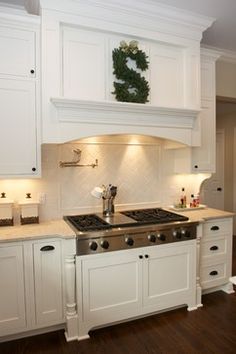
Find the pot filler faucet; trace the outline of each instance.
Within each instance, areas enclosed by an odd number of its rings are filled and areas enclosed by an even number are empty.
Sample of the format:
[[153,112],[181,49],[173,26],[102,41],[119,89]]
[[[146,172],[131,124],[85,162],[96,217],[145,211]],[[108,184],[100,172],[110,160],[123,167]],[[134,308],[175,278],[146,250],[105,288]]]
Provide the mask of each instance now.
[[92,196],[93,196],[99,199],[102,198],[103,200],[103,215],[105,216],[109,216],[113,215],[115,211],[114,204],[114,200],[117,193],[117,187],[110,184],[108,186],[102,185],[102,187],[95,187],[91,192]]

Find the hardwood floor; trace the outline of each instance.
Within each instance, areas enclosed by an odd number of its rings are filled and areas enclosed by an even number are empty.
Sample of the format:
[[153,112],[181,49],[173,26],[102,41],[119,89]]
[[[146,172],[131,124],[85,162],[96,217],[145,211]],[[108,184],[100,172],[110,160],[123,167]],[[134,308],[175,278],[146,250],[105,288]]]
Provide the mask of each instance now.
[[[225,354],[236,353],[236,293],[228,295],[220,291],[203,296],[203,307],[195,311],[189,312],[184,308],[164,313],[138,320],[122,324],[101,329],[91,332],[91,339],[78,342],[76,341],[68,343],[65,342],[63,331],[59,331],[43,335],[26,338],[10,342],[0,344],[0,354],[88,354],[173,354],[183,354],[202,353]],[[236,236],[234,238],[233,274],[236,275]]]

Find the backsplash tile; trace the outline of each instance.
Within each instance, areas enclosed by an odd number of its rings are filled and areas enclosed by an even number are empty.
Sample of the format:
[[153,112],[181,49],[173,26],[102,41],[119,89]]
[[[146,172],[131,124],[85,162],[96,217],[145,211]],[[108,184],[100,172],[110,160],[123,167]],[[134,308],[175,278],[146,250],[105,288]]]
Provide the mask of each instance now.
[[[17,203],[25,198],[25,193],[31,193],[33,199],[38,200],[42,193],[46,194],[45,203],[39,206],[39,217],[41,221],[60,218],[64,215],[70,214],[102,211],[102,201],[91,196],[91,190],[96,186],[106,185],[110,183],[118,187],[115,203],[116,210],[171,205],[180,194],[181,188],[185,187],[187,196],[199,190],[200,184],[208,175],[177,175],[173,173],[174,159],[174,151],[164,151],[161,143],[139,144],[133,144],[123,143],[73,143],[60,145],[52,144],[42,146],[42,178],[25,180],[0,180],[0,192],[6,192],[9,199],[15,200],[14,213],[15,224],[19,223],[19,208]],[[59,167],[59,161],[73,161],[73,149],[80,149],[82,152],[80,164],[92,164],[98,158],[98,167],[69,167],[63,168]]]

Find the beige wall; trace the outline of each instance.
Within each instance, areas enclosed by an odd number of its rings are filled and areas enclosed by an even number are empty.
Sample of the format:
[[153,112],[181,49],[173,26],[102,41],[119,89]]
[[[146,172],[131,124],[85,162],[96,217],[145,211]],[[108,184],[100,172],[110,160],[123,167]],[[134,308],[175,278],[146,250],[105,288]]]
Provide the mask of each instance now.
[[236,63],[232,63],[220,61],[216,61],[216,95],[218,96],[222,96],[227,97],[236,98]]

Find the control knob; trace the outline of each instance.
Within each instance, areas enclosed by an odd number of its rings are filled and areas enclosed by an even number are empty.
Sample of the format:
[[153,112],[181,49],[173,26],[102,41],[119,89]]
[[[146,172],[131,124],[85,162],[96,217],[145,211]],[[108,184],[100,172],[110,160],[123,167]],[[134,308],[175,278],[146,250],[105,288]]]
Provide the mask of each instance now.
[[89,243],[89,247],[91,249],[89,250],[96,251],[98,246],[97,242],[93,241]]
[[156,235],[154,234],[149,234],[148,236],[148,240],[153,243],[157,242],[156,241]]
[[109,247],[109,242],[107,240],[103,240],[102,242],[101,240],[101,247],[104,249],[108,249]]
[[157,236],[158,240],[163,241],[167,240],[166,239],[166,236],[163,234],[158,234]]
[[181,239],[182,235],[182,233],[180,231],[176,230],[174,230],[173,233],[173,237],[175,237],[177,239]]
[[183,229],[182,228],[181,233],[184,237],[189,238],[191,235],[190,231],[185,229]]
[[125,239],[125,243],[130,246],[133,246],[134,242],[133,238],[129,237],[126,237]]

